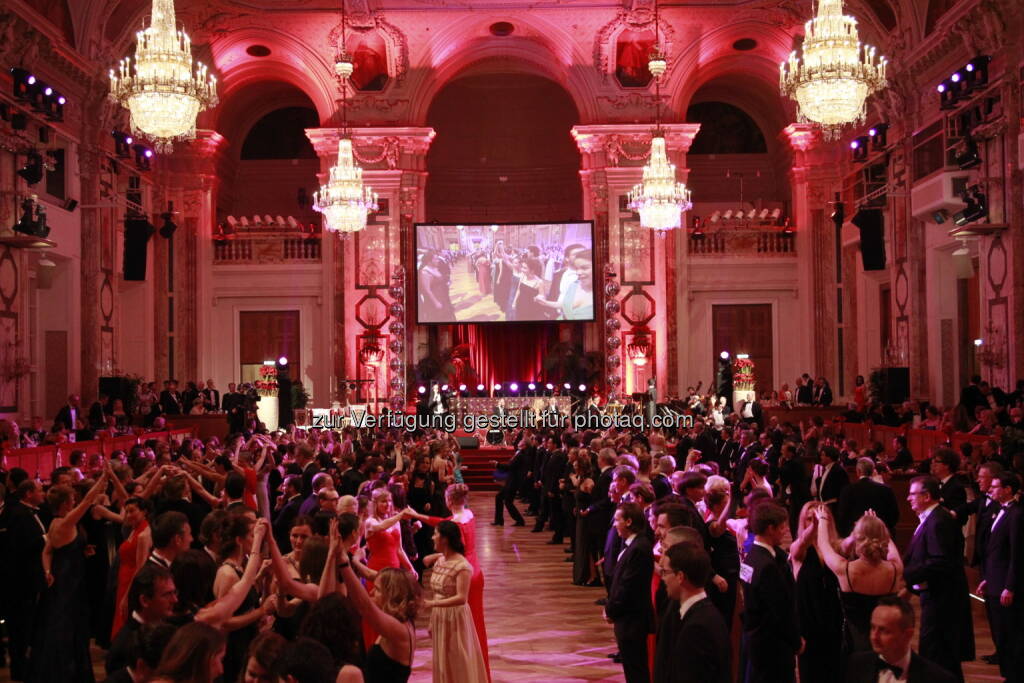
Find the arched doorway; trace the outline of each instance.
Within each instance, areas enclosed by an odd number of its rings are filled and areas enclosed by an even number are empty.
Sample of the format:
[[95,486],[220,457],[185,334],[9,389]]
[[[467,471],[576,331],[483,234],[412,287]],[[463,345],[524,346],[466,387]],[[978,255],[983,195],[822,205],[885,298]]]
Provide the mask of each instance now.
[[[571,97],[560,85],[543,76],[527,73],[475,73],[454,79],[439,91],[428,111],[427,122],[438,134],[428,153],[425,211],[426,220],[444,223],[506,223],[557,222],[582,219],[583,209],[579,154],[570,129],[579,122],[579,114]],[[428,327],[428,356],[444,356],[445,346],[469,345],[473,367],[483,382],[525,382],[542,379],[549,349],[559,341],[562,326],[548,323],[487,324]],[[568,337],[582,340],[582,328],[578,325],[564,328]]]

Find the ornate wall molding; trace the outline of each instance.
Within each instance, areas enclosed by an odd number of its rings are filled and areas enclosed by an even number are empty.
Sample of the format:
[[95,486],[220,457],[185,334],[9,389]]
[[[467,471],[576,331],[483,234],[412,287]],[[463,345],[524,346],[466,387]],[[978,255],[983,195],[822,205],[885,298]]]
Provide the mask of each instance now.
[[[357,35],[363,35],[375,32],[379,34],[386,46],[386,62],[389,79],[384,88],[388,88],[392,80],[400,84],[404,79],[409,69],[408,42],[405,33],[378,14],[365,14],[348,17],[346,29],[348,36]],[[328,35],[328,43],[336,53],[341,39],[342,25],[340,21],[331,30]]]
[[[618,37],[625,30],[646,31],[653,31],[654,13],[652,4],[637,2],[629,9],[620,9],[614,18],[600,29],[595,37],[594,50],[594,66],[607,80],[614,73],[616,64],[615,49]],[[675,28],[662,15],[658,24],[659,43],[662,51],[668,58],[668,74],[672,72],[675,61],[672,57],[678,56]],[[671,77],[667,75],[662,78]]]

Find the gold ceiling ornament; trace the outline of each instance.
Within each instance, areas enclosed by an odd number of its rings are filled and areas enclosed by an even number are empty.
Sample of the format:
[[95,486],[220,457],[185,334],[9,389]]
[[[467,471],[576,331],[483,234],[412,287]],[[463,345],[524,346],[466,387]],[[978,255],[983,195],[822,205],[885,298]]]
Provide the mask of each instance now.
[[153,0],[150,27],[138,32],[134,62],[130,56],[121,60],[118,70],[110,69],[111,98],[130,110],[132,133],[152,141],[158,152],[170,152],[175,140],[188,140],[195,137],[196,116],[203,110],[217,105],[216,79],[201,62],[193,62],[190,39],[185,32],[177,30],[173,0]]
[[780,66],[780,88],[783,94],[797,101],[800,118],[821,125],[826,139],[836,139],[842,126],[860,121],[864,118],[866,97],[885,87],[887,58],[876,54],[876,48],[860,43],[856,18],[842,13],[842,0],[818,0],[817,15],[805,24],[805,34],[801,56],[795,49]]
[[628,207],[639,213],[641,226],[655,231],[662,236],[668,231],[681,227],[682,213],[692,208],[692,194],[685,184],[676,181],[676,168],[668,159],[666,140],[661,129],[660,116],[660,77],[667,71],[667,60],[658,46],[659,29],[658,22],[658,2],[654,4],[655,47],[647,66],[655,79],[656,103],[655,128],[652,134],[649,160],[643,168],[642,182],[634,186],[628,194]]

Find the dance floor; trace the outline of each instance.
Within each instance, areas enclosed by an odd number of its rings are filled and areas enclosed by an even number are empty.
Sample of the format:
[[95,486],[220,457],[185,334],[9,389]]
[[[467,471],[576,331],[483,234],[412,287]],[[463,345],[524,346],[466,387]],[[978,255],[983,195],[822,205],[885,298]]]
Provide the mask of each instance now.
[[[527,527],[513,527],[507,518],[505,527],[490,527],[493,516],[493,493],[479,493],[469,502],[477,515],[477,538],[478,552],[486,577],[485,600],[493,683],[595,681],[623,681],[621,667],[605,656],[616,649],[611,627],[601,619],[601,609],[593,602],[604,595],[604,589],[572,586],[571,564],[565,561],[564,546],[546,545],[551,533],[531,533],[533,518],[527,518]],[[419,620],[417,650],[412,683],[431,682],[431,644],[427,626],[430,612],[424,610]],[[982,603],[972,600],[978,655],[990,654],[994,650]],[[979,661],[964,664],[966,683],[978,683],[1001,680],[996,667]],[[97,681],[103,681],[103,651],[93,648],[93,660]],[[4,667],[0,672],[0,683],[9,681],[9,671]]]
[[480,322],[493,322],[505,320],[505,315],[497,305],[492,296],[482,294],[475,273],[471,274],[467,269],[466,260],[460,260],[452,264],[451,277],[450,297],[458,320]]

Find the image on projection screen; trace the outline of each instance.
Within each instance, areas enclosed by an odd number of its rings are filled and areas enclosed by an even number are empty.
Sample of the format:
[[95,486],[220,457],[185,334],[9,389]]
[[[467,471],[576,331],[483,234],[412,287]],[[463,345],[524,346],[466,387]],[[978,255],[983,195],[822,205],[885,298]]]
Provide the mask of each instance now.
[[416,224],[416,269],[417,319],[419,323],[478,323],[594,320],[593,226],[591,222],[570,223],[460,225]]

